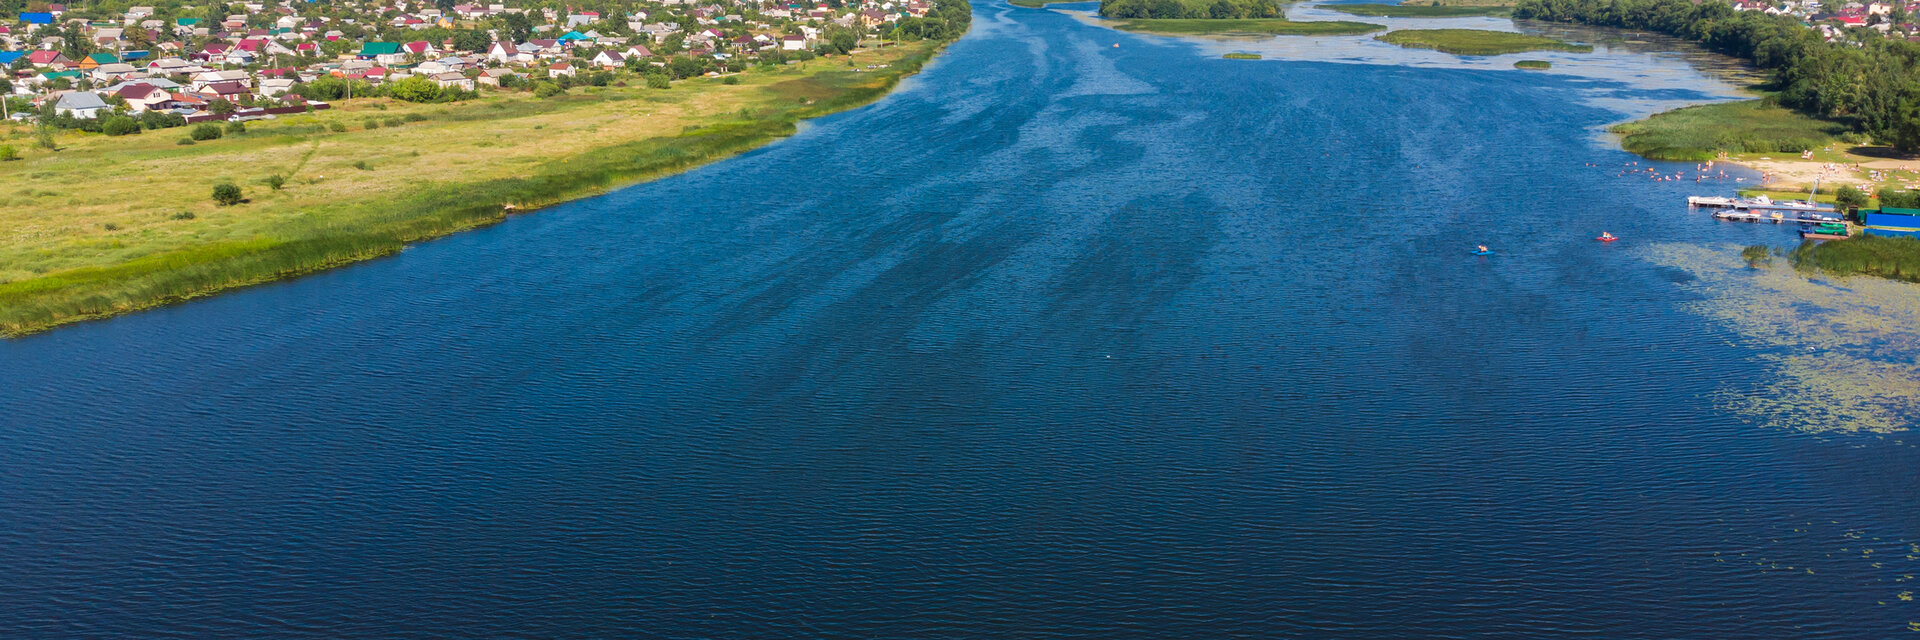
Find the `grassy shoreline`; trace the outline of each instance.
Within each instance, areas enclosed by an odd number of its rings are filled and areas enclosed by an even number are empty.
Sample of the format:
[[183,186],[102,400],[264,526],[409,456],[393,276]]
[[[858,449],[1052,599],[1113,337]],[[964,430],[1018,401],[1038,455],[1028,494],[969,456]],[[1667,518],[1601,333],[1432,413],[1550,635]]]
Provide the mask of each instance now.
[[1464,29],[1404,29],[1376,36],[1378,40],[1407,48],[1431,49],[1458,55],[1487,56],[1545,50],[1584,53],[1593,51],[1592,46],[1569,43],[1556,39],[1508,32]]
[[[338,110],[294,118],[283,124],[258,123],[259,136],[174,148],[172,130],[143,133],[146,140],[79,138],[66,150],[0,166],[0,178],[8,179],[7,205],[28,204],[0,221],[21,223],[17,234],[0,239],[0,335],[17,336],[297,276],[393,253],[409,244],[497,222],[503,217],[653,179],[741,153],[794,133],[798,121],[872,103],[933,57],[944,44],[922,43],[855,56],[863,63],[888,62],[886,69],[857,73],[837,59],[817,61],[809,71],[785,68],[746,73],[738,86],[696,79],[666,91],[626,87],[538,102],[518,97],[494,97],[453,106],[396,104],[380,112]],[[213,209],[206,204],[207,175],[262,171],[291,166],[287,191],[270,190],[254,180],[237,180],[257,202]],[[108,202],[84,193],[59,194],[83,181],[89,164],[99,164],[105,193],[167,192],[166,182],[187,182],[169,194],[184,202],[156,207]],[[425,183],[365,167],[401,166],[410,161],[461,168],[476,179]],[[331,134],[327,124],[379,116],[396,117],[401,111],[435,115],[402,125]],[[178,179],[159,169],[186,161],[207,166]],[[56,199],[86,213],[75,220],[52,219]],[[671,112],[636,125],[632,119],[642,109]],[[499,141],[503,127],[519,127],[520,141]],[[199,216],[167,217],[166,208],[200,210]],[[356,192],[357,181],[381,182]],[[137,150],[115,149],[114,144],[139,144]]]
[[1386,29],[1383,25],[1345,21],[1319,21],[1297,22],[1281,18],[1257,19],[1116,19],[1107,23],[1119,30],[1160,35],[1358,35]]
[[1796,153],[1829,145],[1845,132],[1845,125],[1810,118],[1761,98],[1690,106],[1658,113],[1643,119],[1614,126],[1610,130],[1620,136],[1622,147],[1628,151],[1652,160],[1699,162],[1716,158],[1721,153]]

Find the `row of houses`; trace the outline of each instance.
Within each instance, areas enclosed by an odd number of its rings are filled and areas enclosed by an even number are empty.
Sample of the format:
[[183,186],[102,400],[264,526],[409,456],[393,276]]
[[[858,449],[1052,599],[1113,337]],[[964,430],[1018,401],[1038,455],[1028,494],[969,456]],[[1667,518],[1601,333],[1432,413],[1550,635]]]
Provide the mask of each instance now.
[[[831,26],[875,31],[900,18],[926,14],[929,6],[918,0],[891,0],[842,4],[671,0],[637,3],[620,14],[467,3],[440,9],[439,5],[405,0],[370,0],[311,9],[304,0],[285,0],[276,4],[250,2],[237,5],[246,12],[222,16],[193,6],[163,12],[151,6],[132,6],[118,16],[78,15],[61,5],[0,19],[0,69],[4,67],[11,94],[77,118],[88,118],[117,109],[135,113],[160,110],[194,116],[222,101],[249,104],[300,103],[290,91],[295,84],[329,76],[375,84],[419,76],[445,87],[472,91],[511,76],[559,77],[575,75],[585,69],[620,69],[638,60],[660,63],[666,55],[710,56],[718,59],[815,48]],[[454,39],[373,39],[374,35],[403,33],[437,26],[486,34],[484,51],[459,50]],[[519,42],[506,38],[506,26],[518,22],[534,36]],[[85,55],[69,55],[76,47],[65,40],[77,32],[88,39]]]

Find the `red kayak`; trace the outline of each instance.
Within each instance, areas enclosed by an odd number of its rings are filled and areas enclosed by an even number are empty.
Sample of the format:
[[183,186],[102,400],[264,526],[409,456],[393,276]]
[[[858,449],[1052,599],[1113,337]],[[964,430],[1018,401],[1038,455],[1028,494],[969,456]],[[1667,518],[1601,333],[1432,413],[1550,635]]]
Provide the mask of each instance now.
[[1600,237],[1595,239],[1602,242],[1613,242],[1619,239],[1616,237]]

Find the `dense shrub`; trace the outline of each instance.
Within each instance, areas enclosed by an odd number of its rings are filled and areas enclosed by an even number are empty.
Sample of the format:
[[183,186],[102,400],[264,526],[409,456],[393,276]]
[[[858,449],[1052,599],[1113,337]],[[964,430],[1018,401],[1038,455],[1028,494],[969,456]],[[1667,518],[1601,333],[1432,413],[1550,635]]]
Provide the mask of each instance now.
[[240,203],[244,198],[243,193],[240,187],[231,183],[221,183],[214,186],[212,190],[212,198],[217,204],[228,206]]
[[654,89],[668,89],[671,85],[670,79],[666,75],[658,74],[651,74],[647,76],[647,87]]
[[192,140],[202,141],[209,140],[215,140],[222,137],[222,131],[219,125],[211,123],[203,123],[195,126],[190,132],[189,135]]

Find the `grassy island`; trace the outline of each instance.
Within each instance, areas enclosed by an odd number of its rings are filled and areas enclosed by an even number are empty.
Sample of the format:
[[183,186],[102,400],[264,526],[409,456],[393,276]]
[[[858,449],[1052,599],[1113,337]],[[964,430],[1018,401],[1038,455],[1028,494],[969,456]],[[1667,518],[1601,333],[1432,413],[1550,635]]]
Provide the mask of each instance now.
[[1048,5],[1055,4],[1083,2],[1087,2],[1092,0],[1009,0],[1010,5],[1026,8],[1043,8]]
[[[854,53],[853,62],[840,55],[800,65],[766,67],[722,78],[689,79],[658,90],[636,81],[627,86],[585,87],[543,98],[527,92],[487,93],[479,99],[447,104],[415,104],[383,98],[359,98],[324,111],[248,123],[246,131],[192,144],[178,142],[186,134],[157,131],[119,138],[71,131],[55,136],[57,152],[21,145],[20,160],[0,163],[0,227],[9,230],[0,241],[0,335],[21,335],[57,325],[132,311],[394,253],[406,244],[500,221],[503,216],[605,191],[743,152],[795,131],[796,121],[859,106],[882,96],[936,53],[940,43],[926,41]],[[220,183],[239,186],[245,200],[223,206],[208,197]]]
[[1812,118],[1784,108],[1768,98],[1685,107],[1657,114],[1642,120],[1614,126],[1612,131],[1621,137],[1623,149],[1649,159],[1698,162],[1715,158],[1720,153],[1797,153],[1826,146],[1848,130],[1843,124]]
[[1114,27],[1126,31],[1165,35],[1360,35],[1384,29],[1383,25],[1345,21],[1321,21],[1297,22],[1280,18],[1263,19],[1128,19],[1111,21]]
[[1513,66],[1518,69],[1535,70],[1543,70],[1552,68],[1550,61],[1534,60],[1521,60],[1515,62]]
[[1260,54],[1254,53],[1233,52],[1231,53],[1224,54],[1223,58],[1227,59],[1250,60],[1258,60],[1263,58]]
[[1592,46],[1569,43],[1551,38],[1508,32],[1461,29],[1411,29],[1394,31],[1380,35],[1376,39],[1403,47],[1429,49],[1460,55],[1489,56],[1540,50],[1566,51],[1583,53],[1592,51]]
[[1286,19],[1282,0],[1102,0],[1098,14],[1111,20],[1108,24],[1118,29],[1136,32],[1169,35],[1357,35],[1385,29],[1381,25],[1343,21],[1294,22]]
[[1513,7],[1506,5],[1463,5],[1407,4],[1394,5],[1382,4],[1349,4],[1345,5],[1322,5],[1323,8],[1359,16],[1437,18],[1481,16],[1502,16],[1511,15]]
[[1920,239],[1905,237],[1886,237],[1867,234],[1860,234],[1846,239],[1821,242],[1804,242],[1788,256],[1795,268],[1837,275],[1868,275],[1910,282],[1920,282]]

